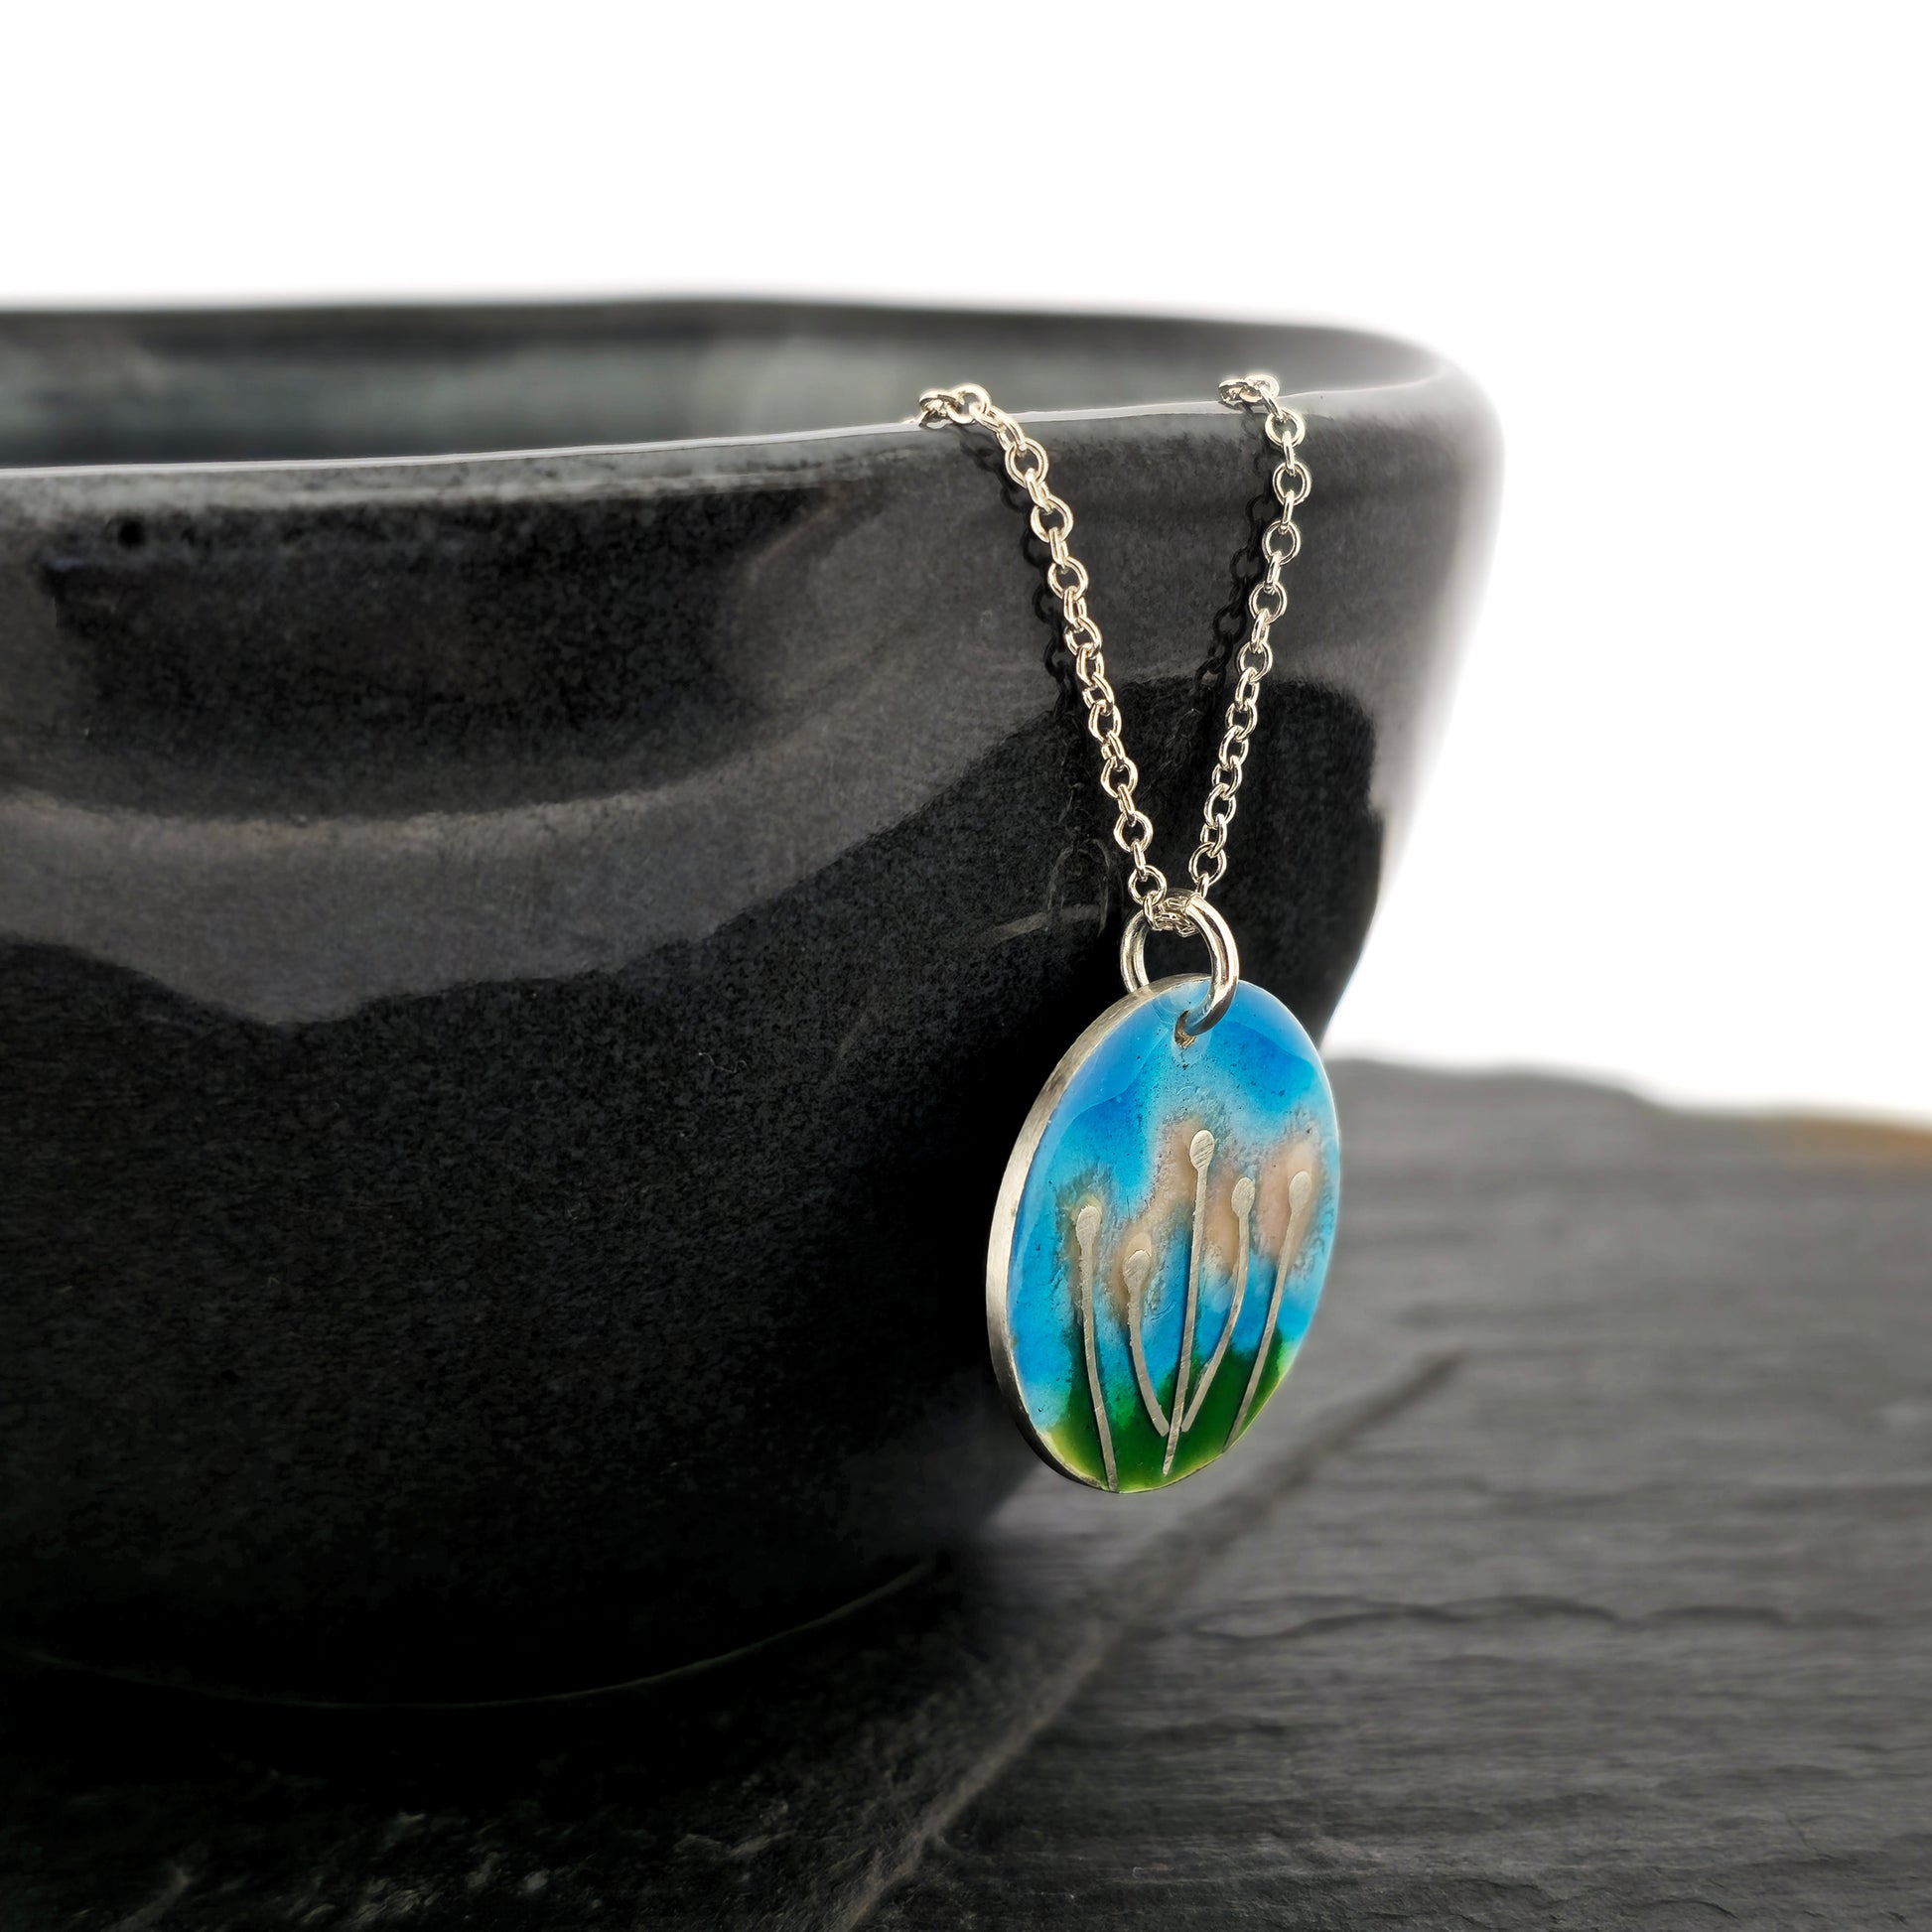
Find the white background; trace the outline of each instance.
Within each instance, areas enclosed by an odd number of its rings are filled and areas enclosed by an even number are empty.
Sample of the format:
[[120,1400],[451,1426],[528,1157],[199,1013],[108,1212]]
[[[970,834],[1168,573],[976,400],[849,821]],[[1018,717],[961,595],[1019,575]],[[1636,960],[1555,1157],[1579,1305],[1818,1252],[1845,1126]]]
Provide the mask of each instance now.
[[1510,448],[1501,548],[1433,788],[1332,1043],[1430,1059],[1584,1067],[1693,1100],[1932,1115],[1932,1024],[1927,1018],[1928,566],[1927,35],[1919,8],[1301,6],[747,7],[16,5],[4,38],[0,303],[748,290],[1348,319],[1423,339],[1462,360],[1496,400]]

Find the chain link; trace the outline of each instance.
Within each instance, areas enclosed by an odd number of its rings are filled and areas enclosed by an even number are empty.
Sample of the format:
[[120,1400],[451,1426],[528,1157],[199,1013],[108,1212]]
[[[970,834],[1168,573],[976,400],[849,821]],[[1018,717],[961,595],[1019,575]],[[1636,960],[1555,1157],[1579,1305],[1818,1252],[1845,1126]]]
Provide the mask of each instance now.
[[1227,840],[1252,734],[1257,724],[1260,685],[1273,664],[1271,629],[1286,614],[1288,600],[1282,573],[1300,552],[1301,534],[1294,512],[1310,493],[1311,479],[1296,452],[1307,431],[1301,414],[1281,403],[1275,378],[1259,374],[1223,382],[1218,394],[1230,408],[1258,408],[1264,412],[1264,433],[1281,454],[1270,479],[1279,513],[1261,534],[1264,573],[1248,594],[1250,631],[1235,659],[1236,682],[1203,814],[1201,838],[1188,863],[1189,876],[1203,899],[1225,873]]
[[1274,660],[1269,633],[1288,609],[1282,573],[1300,552],[1301,534],[1294,512],[1310,493],[1311,475],[1295,453],[1307,430],[1301,414],[1281,402],[1275,378],[1259,373],[1221,383],[1218,397],[1229,408],[1262,410],[1267,440],[1282,452],[1271,481],[1280,513],[1262,532],[1263,574],[1248,595],[1250,631],[1234,661],[1236,682],[1203,814],[1200,840],[1187,865],[1193,894],[1172,893],[1166,876],[1148,857],[1155,827],[1135,799],[1139,770],[1124,746],[1122,714],[1105,665],[1102,634],[1087,606],[1088,574],[1068,546],[1074,519],[1070,506],[1047,486],[1048,459],[1045,450],[977,383],[929,390],[920,397],[921,425],[976,427],[990,431],[1002,451],[1007,476],[1030,497],[1030,526],[1049,552],[1044,581],[1062,607],[1062,631],[1085,706],[1088,730],[1101,749],[1101,785],[1117,809],[1113,841],[1131,862],[1128,893],[1151,925],[1173,932],[1189,926],[1188,898],[1204,900],[1226,871],[1226,842],[1258,710],[1259,688]]

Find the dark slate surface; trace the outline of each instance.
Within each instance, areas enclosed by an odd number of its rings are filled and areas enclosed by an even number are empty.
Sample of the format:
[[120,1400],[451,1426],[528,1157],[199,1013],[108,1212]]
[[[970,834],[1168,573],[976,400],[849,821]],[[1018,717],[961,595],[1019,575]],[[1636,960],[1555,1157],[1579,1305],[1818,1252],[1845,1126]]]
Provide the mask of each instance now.
[[1484,1926],[1928,1925],[1932,1912],[1932,1139],[1876,1130],[1693,1120],[1576,1084],[1446,1078],[1356,1066],[1339,1081],[1351,1158],[1346,1230],[1311,1350],[1244,1455],[1172,1493],[1120,1503],[1038,1475],[985,1543],[831,1625],[682,1683],[507,1713],[269,1713],[15,1670],[5,1684],[0,1925],[28,1928],[486,1927]]

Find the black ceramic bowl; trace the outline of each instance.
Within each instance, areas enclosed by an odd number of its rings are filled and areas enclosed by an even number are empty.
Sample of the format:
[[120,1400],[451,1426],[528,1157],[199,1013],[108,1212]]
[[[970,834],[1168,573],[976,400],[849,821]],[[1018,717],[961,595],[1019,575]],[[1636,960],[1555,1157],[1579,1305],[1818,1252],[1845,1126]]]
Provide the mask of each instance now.
[[1487,544],[1497,453],[1491,416],[1464,377],[1416,347],[1338,330],[720,303],[4,318],[0,334],[0,1625],[17,1646],[96,1666],[271,1695],[425,1700],[539,1694],[668,1668],[825,1610],[972,1527],[1032,1463],[996,1397],[982,1330],[984,1229],[1013,1134],[1063,1046],[1111,999],[1121,878],[1023,519],[983,443],[906,424],[922,386],[970,377],[1038,422],[1078,527],[1160,848],[1176,874],[1199,820],[1225,664],[1269,498],[1260,427],[1213,403],[1220,376],[1271,368],[1306,409],[1314,489],[1221,897],[1250,970],[1320,1031],[1361,947]]

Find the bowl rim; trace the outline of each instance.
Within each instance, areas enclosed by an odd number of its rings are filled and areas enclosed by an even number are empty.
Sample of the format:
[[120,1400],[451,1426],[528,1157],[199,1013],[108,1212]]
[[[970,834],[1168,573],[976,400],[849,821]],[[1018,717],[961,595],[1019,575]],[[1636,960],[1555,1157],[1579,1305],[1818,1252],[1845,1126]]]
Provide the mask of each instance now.
[[[911,335],[921,328],[975,328],[1091,338],[1097,333],[1177,346],[1225,337],[1230,345],[1323,341],[1388,356],[1387,372],[1284,388],[1285,397],[1317,406],[1323,415],[1374,414],[1372,399],[1403,397],[1412,409],[1425,395],[1487,407],[1471,379],[1446,354],[1398,335],[1328,320],[1152,311],[1018,308],[718,294],[614,298],[426,299],[405,301],[22,308],[0,309],[0,407],[10,386],[5,351],[59,338],[127,336],[130,360],[145,330],[191,342],[226,337],[239,344],[238,366],[287,336],[419,329],[424,347],[486,340],[482,332],[581,342],[613,341],[646,326],[660,337],[676,325],[780,342],[803,327],[862,345],[864,333]],[[783,448],[806,458],[839,445],[904,436],[920,427],[912,412],[903,418],[845,422],[818,427],[656,438],[494,445],[368,455],[119,460],[68,463],[0,463],[0,483],[88,478],[186,479],[213,474],[306,476],[613,458],[648,459]],[[1196,395],[1119,404],[1014,409],[1021,420],[1057,425],[1225,416],[1216,398]],[[934,381],[958,379],[958,372],[937,371]]]

